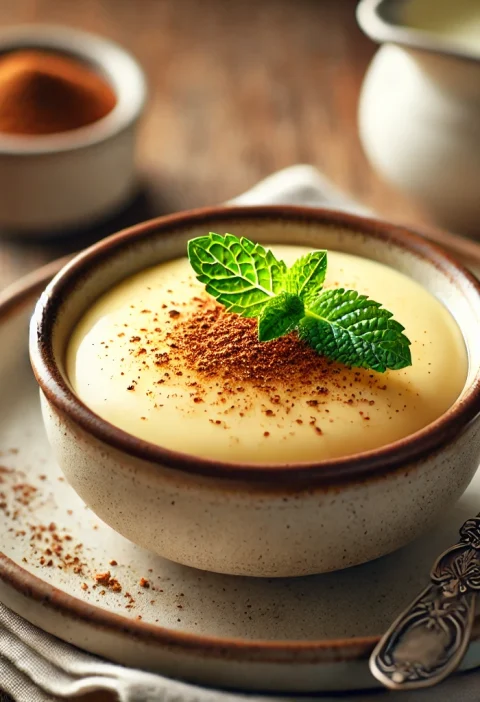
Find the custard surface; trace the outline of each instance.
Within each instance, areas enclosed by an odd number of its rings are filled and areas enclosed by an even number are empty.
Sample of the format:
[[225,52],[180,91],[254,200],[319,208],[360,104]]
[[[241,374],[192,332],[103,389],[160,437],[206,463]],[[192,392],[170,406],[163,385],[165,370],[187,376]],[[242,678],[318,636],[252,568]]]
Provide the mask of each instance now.
[[[269,347],[277,342],[257,343],[255,321],[228,315],[205,294],[203,285],[197,282],[186,258],[161,264],[129,278],[103,295],[86,313],[75,328],[67,350],[67,373],[72,387],[83,402],[101,417],[130,434],[166,448],[211,459],[249,463],[308,462],[350,455],[385,445],[425,427],[451,406],[463,388],[467,372],[467,355],[461,332],[447,309],[419,284],[387,266],[355,256],[329,251],[326,286],[353,288],[382,303],[405,328],[405,333],[411,341],[412,367],[383,374],[342,366],[311,355],[295,337],[279,341],[285,346]],[[310,249],[293,246],[272,246],[273,252],[290,264]]]

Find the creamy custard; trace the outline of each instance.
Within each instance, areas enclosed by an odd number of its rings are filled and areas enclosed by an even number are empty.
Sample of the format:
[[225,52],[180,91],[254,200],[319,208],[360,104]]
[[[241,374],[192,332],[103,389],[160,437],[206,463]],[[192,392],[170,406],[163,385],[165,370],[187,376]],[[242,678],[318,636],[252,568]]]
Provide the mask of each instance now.
[[480,0],[409,0],[401,6],[401,18],[405,25],[436,35],[443,40],[447,40],[461,48],[480,56]]
[[[320,358],[293,335],[276,341],[261,343],[256,340],[256,321],[229,315],[204,293],[204,286],[196,281],[187,258],[155,266],[127,279],[103,295],[86,313],[74,330],[67,352],[67,373],[73,388],[82,401],[105,420],[133,435],[166,448],[213,459],[250,463],[319,461],[377,448],[413,433],[442,415],[453,403],[463,388],[467,372],[467,355],[461,332],[447,309],[415,281],[382,264],[343,253],[329,252],[326,286],[352,288],[382,303],[403,326],[412,344],[412,367],[382,374],[343,366]],[[310,249],[293,246],[273,246],[274,253],[289,265]]]

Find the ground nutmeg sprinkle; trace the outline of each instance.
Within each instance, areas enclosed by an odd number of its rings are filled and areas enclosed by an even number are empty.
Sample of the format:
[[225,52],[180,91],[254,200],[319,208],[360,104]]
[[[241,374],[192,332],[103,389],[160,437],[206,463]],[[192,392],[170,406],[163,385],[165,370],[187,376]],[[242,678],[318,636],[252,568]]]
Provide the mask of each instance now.
[[114,107],[116,103],[115,93],[106,80],[80,61],[58,53],[29,50],[23,50],[4,55],[0,60],[0,132],[13,135],[44,135],[65,132],[91,124],[107,115]]
[[301,341],[295,333],[269,342],[259,342],[257,332],[257,320],[227,313],[224,307],[207,299],[199,303],[197,311],[174,328],[170,341],[179,349],[188,367],[207,377],[215,378],[219,375],[225,378],[240,381],[248,381],[260,388],[275,382],[287,383],[293,380],[309,383],[312,375],[334,377],[337,373],[336,366]]
[[[265,343],[258,340],[257,320],[228,313],[225,308],[210,297],[195,297],[188,303],[165,305],[166,322],[162,322],[159,313],[152,310],[143,310],[144,326],[128,338],[128,353],[137,363],[132,368],[132,376],[126,377],[125,390],[135,391],[143,368],[156,368],[157,380],[153,383],[159,388],[168,385],[168,393],[175,392],[174,387],[188,387],[192,403],[202,410],[204,402],[206,407],[226,415],[233,411],[242,416],[260,402],[265,416],[273,421],[280,409],[287,415],[299,401],[304,415],[299,423],[310,425],[319,437],[323,433],[316,423],[319,411],[328,414],[327,404],[339,402],[360,408],[361,419],[369,420],[365,405],[375,402],[362,397],[362,390],[382,391],[384,381],[371,372],[360,369],[348,369],[343,365],[320,356],[294,333]],[[226,429],[226,423],[213,414],[210,422]],[[157,393],[152,386],[146,393],[156,402]]]
[[[95,603],[106,597],[115,598],[116,607],[124,609],[128,612],[135,609],[147,592],[160,597],[166,592],[160,585],[163,579],[161,575],[153,575],[153,569],[148,569],[148,579],[138,575],[129,563],[121,565],[113,557],[108,560],[109,566],[120,568],[114,573],[103,563],[99,563],[91,548],[80,540],[90,528],[94,531],[99,527],[95,524],[89,528],[82,510],[80,515],[83,522],[75,527],[74,511],[70,509],[64,510],[64,504],[56,504],[47,482],[55,479],[51,468],[48,475],[34,475],[34,467],[29,473],[0,464],[0,524],[9,544],[14,539],[17,545],[21,547],[25,555],[21,558],[21,565],[31,570],[42,579],[55,578],[55,573],[61,571],[71,584]],[[51,515],[55,514],[55,521],[41,520],[40,516],[46,506]],[[0,450],[0,459],[18,454],[17,448],[6,451]],[[135,598],[128,590],[128,584],[133,589],[137,582],[140,587]],[[171,600],[176,603],[183,593],[171,592]],[[63,483],[63,477],[59,476],[55,480]],[[148,599],[152,608],[156,601]]]

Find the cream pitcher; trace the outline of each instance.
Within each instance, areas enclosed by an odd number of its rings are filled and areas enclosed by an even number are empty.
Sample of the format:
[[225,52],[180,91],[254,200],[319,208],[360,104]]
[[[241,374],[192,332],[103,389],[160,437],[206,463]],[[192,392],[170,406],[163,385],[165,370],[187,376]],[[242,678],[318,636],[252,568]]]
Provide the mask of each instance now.
[[359,133],[365,152],[378,173],[401,191],[412,197],[435,222],[447,229],[480,238],[480,0],[361,0],[357,10],[358,21],[365,34],[382,45],[374,57],[364,80],[359,105]]

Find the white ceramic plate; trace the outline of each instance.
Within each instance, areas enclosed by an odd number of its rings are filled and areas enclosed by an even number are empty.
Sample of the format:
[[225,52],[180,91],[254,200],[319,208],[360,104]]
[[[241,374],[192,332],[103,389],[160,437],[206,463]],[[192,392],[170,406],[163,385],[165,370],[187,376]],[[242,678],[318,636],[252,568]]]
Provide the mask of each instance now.
[[[29,367],[27,347],[28,319],[36,297],[58,267],[58,263],[30,277],[0,300],[0,549],[0,600],[35,624],[69,642],[114,661],[191,680],[224,687],[286,691],[327,691],[375,687],[367,666],[368,655],[381,632],[427,581],[429,566],[442,549],[455,542],[460,524],[480,509],[480,473],[466,493],[437,528],[404,550],[369,564],[333,574],[298,579],[264,580],[210,574],[171,563],[147,552],[120,537],[91,513],[66,483],[52,458],[43,430],[36,384]],[[463,667],[480,666],[480,618],[476,619],[475,635]],[[121,583],[121,592],[95,582],[95,574],[108,572]],[[142,577],[149,581],[149,588],[140,586]]]

